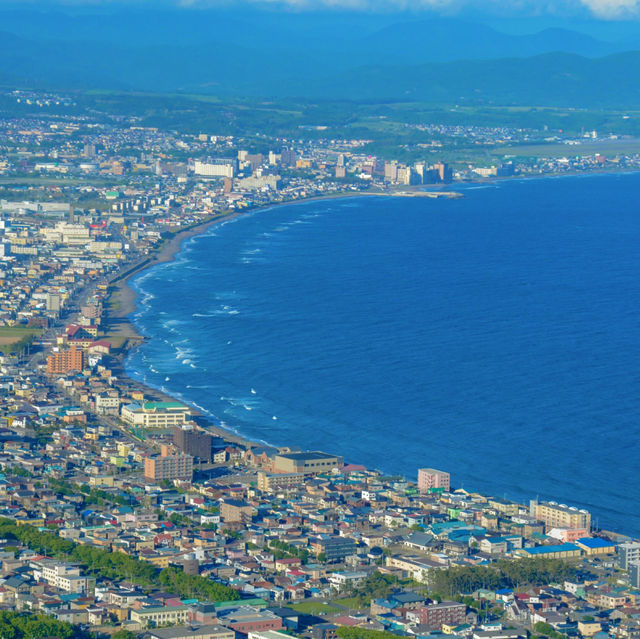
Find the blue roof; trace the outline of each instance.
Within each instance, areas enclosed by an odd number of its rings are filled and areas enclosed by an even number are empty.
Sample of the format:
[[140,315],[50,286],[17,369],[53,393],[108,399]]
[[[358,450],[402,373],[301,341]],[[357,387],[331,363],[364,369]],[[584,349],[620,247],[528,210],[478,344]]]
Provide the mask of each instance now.
[[528,548],[524,549],[530,554],[543,554],[559,552],[563,552],[580,550],[579,547],[574,544],[569,543],[565,543],[565,544],[542,546]]
[[616,545],[612,542],[599,538],[580,538],[575,542],[587,547],[591,549],[610,547]]

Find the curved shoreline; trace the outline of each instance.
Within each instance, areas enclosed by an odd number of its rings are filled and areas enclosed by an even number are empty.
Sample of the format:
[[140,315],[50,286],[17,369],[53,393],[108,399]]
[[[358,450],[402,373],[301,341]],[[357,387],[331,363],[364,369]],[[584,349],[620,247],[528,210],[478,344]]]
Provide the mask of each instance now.
[[[350,192],[272,203],[240,211],[233,211],[215,216],[177,232],[143,260],[129,266],[113,278],[114,289],[109,293],[108,301],[117,296],[119,304],[117,317],[111,312],[106,312],[107,322],[116,321],[124,338],[118,357],[117,374],[119,378],[128,380],[129,385],[141,390],[148,396],[162,399],[178,401],[190,406],[195,417],[206,423],[207,429],[229,441],[247,446],[264,445],[265,442],[244,436],[228,427],[222,426],[214,422],[215,417],[203,414],[203,410],[190,401],[186,401],[168,391],[150,385],[129,375],[125,368],[125,361],[128,353],[139,347],[147,338],[139,332],[131,317],[138,308],[139,293],[131,286],[131,280],[140,274],[162,264],[174,261],[188,239],[205,234],[210,228],[239,218],[253,215],[265,210],[323,200],[350,199],[356,197],[384,196],[393,197],[393,193],[364,191],[366,192]],[[468,185],[493,186],[503,181],[522,181],[547,179],[607,176],[618,174],[625,175],[639,171],[604,171],[584,175],[580,173],[540,176],[519,176],[500,178],[482,178],[473,181],[458,183],[463,189]],[[451,188],[451,185],[441,185],[440,189]]]
[[[127,267],[111,280],[105,307],[105,318],[110,327],[117,326],[116,336],[122,340],[116,360],[115,372],[119,379],[127,380],[127,385],[140,390],[147,396],[165,400],[178,401],[190,407],[194,416],[206,425],[206,429],[228,441],[248,447],[265,444],[264,442],[246,437],[227,427],[214,423],[212,417],[203,414],[202,410],[192,402],[183,400],[171,393],[134,378],[126,371],[125,361],[129,353],[139,347],[147,338],[139,332],[131,316],[138,308],[139,293],[130,285],[133,278],[162,264],[175,261],[185,242],[193,237],[204,235],[210,228],[242,217],[246,217],[272,208],[296,205],[316,201],[343,199],[388,194],[367,192],[347,192],[340,194],[335,194],[281,202],[277,202],[241,211],[235,211],[215,216],[177,232],[161,246],[154,249],[150,255]],[[117,309],[117,315],[110,307]],[[111,334],[103,338],[108,340]]]

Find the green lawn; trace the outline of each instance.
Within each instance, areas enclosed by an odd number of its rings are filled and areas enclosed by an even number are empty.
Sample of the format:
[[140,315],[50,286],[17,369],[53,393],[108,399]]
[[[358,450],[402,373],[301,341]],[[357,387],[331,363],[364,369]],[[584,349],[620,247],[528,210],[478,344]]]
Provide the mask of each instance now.
[[358,598],[352,597],[354,598],[346,598],[337,600],[335,603],[340,605],[348,609],[361,609],[362,607]]

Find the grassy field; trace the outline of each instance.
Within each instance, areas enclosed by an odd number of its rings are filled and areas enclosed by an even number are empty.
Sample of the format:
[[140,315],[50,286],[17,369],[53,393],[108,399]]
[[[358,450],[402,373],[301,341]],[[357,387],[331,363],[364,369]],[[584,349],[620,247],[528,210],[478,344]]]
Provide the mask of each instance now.
[[13,326],[9,327],[0,327],[0,352],[7,354],[15,350],[18,351],[25,347],[30,338],[35,338],[42,334],[43,330],[35,328],[29,328],[22,326]]
[[343,599],[338,599],[335,603],[340,605],[348,609],[356,610],[362,608],[362,607],[358,598],[345,598]]

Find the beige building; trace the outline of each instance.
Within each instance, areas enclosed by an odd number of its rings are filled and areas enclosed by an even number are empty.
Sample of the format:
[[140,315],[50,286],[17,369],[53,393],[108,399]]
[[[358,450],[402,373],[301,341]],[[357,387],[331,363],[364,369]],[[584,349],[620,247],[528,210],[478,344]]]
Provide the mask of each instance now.
[[255,512],[255,508],[246,502],[238,500],[228,499],[220,502],[220,517],[223,522],[243,522],[250,521]]
[[144,608],[137,610],[131,610],[130,616],[132,621],[139,623],[141,626],[146,628],[151,622],[155,625],[176,625],[185,623],[189,615],[189,609],[185,606],[164,606],[162,607],[154,607]]
[[544,522],[546,529],[557,528],[579,529],[579,527],[590,531],[591,518],[590,513],[583,509],[579,509],[554,502],[540,502],[532,501],[530,505],[530,514],[538,520]]
[[279,454],[274,457],[273,468],[274,472],[287,474],[294,473],[300,473],[304,475],[312,475],[330,472],[334,469],[339,469],[344,465],[344,461],[342,457],[331,455],[317,451],[312,452],[288,453]]
[[144,474],[146,480],[157,482],[164,480],[183,479],[191,479],[193,474],[193,456],[182,454],[176,454],[146,458]]
[[259,471],[257,477],[257,486],[260,491],[267,492],[273,492],[279,490],[285,490],[294,488],[300,486],[304,480],[304,473],[267,473],[263,471]]
[[121,413],[122,421],[132,426],[148,428],[167,428],[184,424],[190,415],[190,411],[188,407],[177,402],[142,402],[140,403],[134,403],[122,406]]

